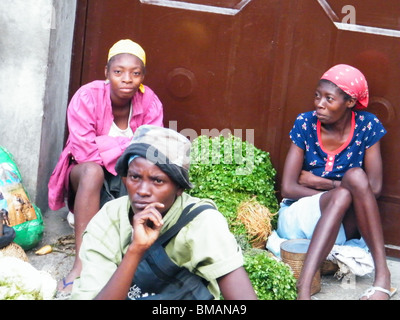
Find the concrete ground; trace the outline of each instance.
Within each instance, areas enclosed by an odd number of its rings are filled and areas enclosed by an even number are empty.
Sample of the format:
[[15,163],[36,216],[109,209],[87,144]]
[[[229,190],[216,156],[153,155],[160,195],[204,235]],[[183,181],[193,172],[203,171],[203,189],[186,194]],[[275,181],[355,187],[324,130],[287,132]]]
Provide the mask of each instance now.
[[[37,247],[27,252],[30,263],[39,270],[44,270],[48,272],[57,280],[62,279],[68,272],[71,268],[74,260],[73,237],[73,230],[69,225],[66,219],[68,211],[65,209],[57,211],[49,211],[44,213],[45,231],[42,239]],[[321,290],[312,297],[316,300],[358,300],[360,296],[373,282],[373,273],[362,277],[355,277],[345,280],[338,280],[332,275],[322,276],[321,281]],[[392,279],[392,286],[400,290],[400,260],[396,259],[388,258],[388,265],[391,271]],[[39,247],[49,244],[54,245],[54,251],[48,255],[39,256],[34,253]],[[400,294],[398,291],[392,298],[392,300],[400,300]],[[67,299],[62,296],[55,299]]]
[[[345,279],[338,280],[333,275],[323,276],[321,278],[321,291],[314,295],[312,299],[321,300],[358,300],[361,295],[373,284],[374,276],[373,274],[369,274],[362,277],[355,276]],[[389,268],[391,271],[392,283],[392,287],[400,289],[400,260],[389,258],[387,260]],[[390,300],[400,300],[400,293],[398,291]]]

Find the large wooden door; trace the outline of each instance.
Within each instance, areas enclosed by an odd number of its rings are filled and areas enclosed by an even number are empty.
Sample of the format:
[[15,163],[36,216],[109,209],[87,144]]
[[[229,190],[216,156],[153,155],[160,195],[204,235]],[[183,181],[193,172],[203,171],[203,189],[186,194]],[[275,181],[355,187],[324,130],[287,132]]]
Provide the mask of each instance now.
[[82,83],[104,78],[104,67],[108,49],[116,40],[129,37],[143,46],[149,58],[145,82],[154,89],[164,104],[166,126],[174,125],[178,130],[191,129],[200,134],[214,129],[219,133],[225,129],[242,134],[242,138],[254,143],[257,147],[270,152],[272,161],[278,172],[276,187],[278,191],[285,157],[290,142],[288,134],[297,113],[311,109],[315,86],[322,73],[334,64],[341,63],[351,64],[363,71],[369,82],[371,98],[370,111],[378,115],[389,132],[382,141],[384,168],[384,188],[379,203],[381,209],[388,255],[400,257],[400,172],[398,162],[400,150],[396,142],[400,140],[400,26],[399,22],[400,0],[348,0],[139,0],[79,0],[71,82],[71,95]]

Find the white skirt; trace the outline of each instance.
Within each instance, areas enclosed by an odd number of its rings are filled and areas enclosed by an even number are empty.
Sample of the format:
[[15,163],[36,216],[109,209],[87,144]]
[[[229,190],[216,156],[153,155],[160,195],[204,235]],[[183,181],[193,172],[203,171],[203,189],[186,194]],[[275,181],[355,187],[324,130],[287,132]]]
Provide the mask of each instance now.
[[[311,239],[315,227],[321,216],[320,205],[320,197],[325,192],[322,192],[312,196],[302,198],[290,204],[288,199],[283,199],[280,205],[280,209],[278,215],[278,221],[277,232],[280,238],[289,239]],[[346,237],[343,224],[341,224],[339,232],[335,242],[338,245],[343,245],[346,241]]]

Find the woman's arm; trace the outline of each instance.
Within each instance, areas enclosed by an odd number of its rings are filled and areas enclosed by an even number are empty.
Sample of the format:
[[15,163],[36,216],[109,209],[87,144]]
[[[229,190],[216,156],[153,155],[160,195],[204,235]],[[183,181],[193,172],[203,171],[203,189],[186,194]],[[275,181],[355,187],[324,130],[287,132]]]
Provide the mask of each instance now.
[[162,208],[163,204],[159,203],[155,203],[149,205],[142,211],[134,215],[133,220],[133,237],[132,242],[129,247],[120,264],[108,282],[95,298],[97,300],[122,300],[126,299],[131,283],[141,259],[145,253],[156,240],[158,237],[163,224],[162,216],[155,207]]
[[95,162],[103,166],[95,141],[97,135],[96,128],[96,112],[95,103],[93,99],[87,91],[87,89],[82,87],[75,94],[71,100],[68,107],[67,112],[70,146],[72,154],[78,163],[89,161]]
[[380,143],[379,141],[370,147],[371,148],[366,149],[364,161],[364,165],[365,171],[368,177],[370,185],[375,196],[377,198],[380,196],[382,188],[383,178],[382,159],[380,147]]
[[67,111],[69,134],[69,145],[73,156],[78,163],[87,162],[91,161],[103,166],[110,172],[116,176],[115,165],[118,159],[129,144],[131,139],[127,137],[116,137],[108,136],[108,132],[103,132],[99,127],[99,121],[104,128],[109,128],[112,122],[112,116],[111,111],[104,107],[106,102],[94,97],[86,87],[82,87],[72,98]]
[[327,191],[335,188],[339,186],[340,186],[341,182],[340,180],[333,180],[317,176],[308,171],[302,170],[299,179],[299,184],[306,187],[322,191]]
[[[298,199],[306,196],[310,196],[320,192],[322,192],[315,187],[310,186],[312,185],[309,179],[313,179],[316,176],[302,175],[302,169],[304,158],[304,150],[292,143],[289,149],[285,162],[283,173],[281,189],[281,194],[283,198]],[[306,178],[308,182],[306,184]]]
[[218,284],[220,288],[222,295],[225,300],[257,300],[257,297],[251,283],[249,278],[244,268],[241,267],[217,279]]

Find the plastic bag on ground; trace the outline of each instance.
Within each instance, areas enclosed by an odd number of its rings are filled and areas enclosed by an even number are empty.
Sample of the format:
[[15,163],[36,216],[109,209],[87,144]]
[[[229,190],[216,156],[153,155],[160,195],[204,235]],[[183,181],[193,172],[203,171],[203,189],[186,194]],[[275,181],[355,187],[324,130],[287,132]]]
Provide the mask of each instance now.
[[16,235],[14,241],[25,250],[35,247],[42,237],[44,228],[43,217],[40,209],[35,204],[30,201],[28,194],[22,183],[22,178],[17,166],[11,153],[4,148],[0,146],[0,210],[6,210],[9,222],[8,226],[12,227],[15,231]]

